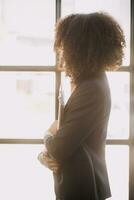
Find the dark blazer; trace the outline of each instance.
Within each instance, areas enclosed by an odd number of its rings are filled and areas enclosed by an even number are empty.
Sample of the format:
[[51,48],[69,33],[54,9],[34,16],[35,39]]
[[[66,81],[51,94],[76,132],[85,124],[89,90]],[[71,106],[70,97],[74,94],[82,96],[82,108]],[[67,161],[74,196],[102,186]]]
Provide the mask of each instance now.
[[61,166],[60,172],[54,175],[55,191],[57,200],[103,200],[111,196],[108,178],[106,165],[105,158],[105,146],[107,131],[107,126],[110,112],[111,104],[111,100],[109,87],[105,72],[101,72],[89,79],[83,81],[79,81],[76,88],[70,97],[66,105],[64,110],[64,114],[61,127],[60,128],[55,136],[46,137],[45,144],[49,154],[59,162]]

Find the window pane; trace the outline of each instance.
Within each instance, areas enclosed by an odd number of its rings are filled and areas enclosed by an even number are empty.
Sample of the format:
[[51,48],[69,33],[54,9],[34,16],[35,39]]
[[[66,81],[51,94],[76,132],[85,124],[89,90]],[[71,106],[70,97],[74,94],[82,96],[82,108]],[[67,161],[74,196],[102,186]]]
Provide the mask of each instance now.
[[0,105],[0,138],[39,138],[43,137],[44,132],[52,122],[55,117],[55,73],[0,73],[0,92],[1,96]]
[[70,78],[66,76],[64,72],[62,72],[61,75],[61,79],[62,93],[63,100],[64,104],[66,104],[71,94],[71,86],[70,82],[71,82]]
[[52,172],[48,169],[41,165],[37,158],[38,154],[42,151],[43,145],[0,145],[0,187],[1,189],[0,196],[2,200],[53,200],[55,199]]
[[0,54],[1,56],[0,61],[0,65],[55,65],[55,56],[53,50],[53,45],[55,17],[55,0],[51,0],[47,1],[41,0],[2,0],[0,3],[0,25],[1,29],[0,38]]
[[110,200],[128,200],[128,194],[129,176],[129,150],[128,146],[115,146],[109,145],[111,146],[107,146],[106,151],[106,158],[108,171],[110,183],[112,195],[112,198],[107,199]]
[[111,73],[107,73],[107,75],[109,82],[111,91],[112,103],[111,113],[109,121],[108,134],[108,138],[128,138],[129,134],[129,73],[125,72],[115,72]]
[[130,0],[114,0],[116,1],[110,0],[69,0],[62,0],[62,16],[64,16],[73,13],[87,13],[99,11],[102,11],[110,13],[111,15],[115,17],[115,18],[119,23],[123,29],[125,34],[127,47],[125,51],[125,58],[123,64],[124,65],[129,65],[130,60],[129,56],[130,58]]

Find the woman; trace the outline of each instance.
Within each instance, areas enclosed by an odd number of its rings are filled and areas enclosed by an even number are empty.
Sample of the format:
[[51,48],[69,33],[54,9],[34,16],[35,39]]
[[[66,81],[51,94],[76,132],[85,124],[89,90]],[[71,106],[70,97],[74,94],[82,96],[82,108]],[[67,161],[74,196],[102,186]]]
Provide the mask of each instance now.
[[55,50],[59,55],[60,66],[71,79],[74,86],[74,89],[65,107],[61,125],[59,129],[57,129],[57,121],[54,122],[48,130],[47,136],[45,136],[44,141],[47,151],[44,155],[44,161],[49,168],[54,171],[55,191],[57,200],[103,200],[111,196],[105,158],[105,147],[107,131],[107,127],[109,118],[111,103],[110,93],[108,83],[105,72],[107,70],[115,70],[121,65],[123,56],[123,47],[125,46],[125,42],[123,32],[120,26],[109,14],[98,13],[84,14],[72,14],[63,19],[60,19],[56,26]]

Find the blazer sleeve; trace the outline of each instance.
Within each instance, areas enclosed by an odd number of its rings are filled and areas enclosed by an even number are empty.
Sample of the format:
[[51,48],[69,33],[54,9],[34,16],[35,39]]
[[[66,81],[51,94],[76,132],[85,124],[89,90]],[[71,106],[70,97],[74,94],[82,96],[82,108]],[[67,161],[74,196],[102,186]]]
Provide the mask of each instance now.
[[100,90],[93,84],[93,85],[86,87],[81,87],[76,93],[72,99],[70,104],[68,105],[68,109],[66,113],[65,114],[64,120],[61,127],[60,128],[54,136],[46,136],[44,142],[49,154],[58,161],[64,161],[74,154],[76,150],[80,147],[81,143],[91,134],[92,134],[94,130],[97,125],[97,122],[101,116],[103,107],[102,102],[102,94]]

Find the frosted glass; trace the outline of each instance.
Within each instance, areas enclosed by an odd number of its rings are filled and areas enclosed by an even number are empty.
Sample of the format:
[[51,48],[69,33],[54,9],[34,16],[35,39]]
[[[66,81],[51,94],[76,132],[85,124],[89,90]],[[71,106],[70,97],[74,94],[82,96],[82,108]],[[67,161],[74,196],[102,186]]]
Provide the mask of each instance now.
[[125,72],[115,72],[111,73],[107,73],[107,75],[109,82],[111,92],[112,102],[111,112],[109,121],[108,130],[108,138],[121,139],[125,139],[129,137],[129,104],[130,98],[129,100],[130,95],[129,86],[130,76],[129,78],[129,73]]
[[0,101],[0,138],[42,138],[46,129],[47,129],[55,119],[55,74],[47,72],[45,73],[2,73],[1,71],[0,78],[0,92],[1,96]]
[[106,149],[106,158],[108,171],[110,183],[112,195],[112,197],[107,200],[128,200],[128,195],[129,177],[129,150],[128,146],[116,146],[108,145]]
[[0,34],[0,54],[1,56],[0,61],[0,65],[55,65],[55,55],[53,51],[54,30],[55,20],[55,0],[25,0],[2,0],[0,3],[0,25],[1,29]]
[[31,145],[0,145],[0,189],[1,187],[0,198],[3,200],[39,200],[53,200],[55,199],[53,183],[53,179],[52,172],[48,169],[41,165],[37,158],[38,154],[42,151],[43,145],[35,145],[37,146]]

